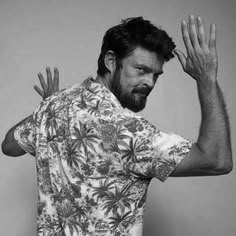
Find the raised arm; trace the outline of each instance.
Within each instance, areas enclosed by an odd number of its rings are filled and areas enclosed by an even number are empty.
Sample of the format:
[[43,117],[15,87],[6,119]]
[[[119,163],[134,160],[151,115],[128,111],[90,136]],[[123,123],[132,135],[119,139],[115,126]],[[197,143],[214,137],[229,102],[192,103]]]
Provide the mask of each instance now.
[[[32,116],[29,116],[11,128],[7,133],[1,147],[2,147],[2,152],[6,155],[11,156],[15,156],[13,157],[24,155],[26,152],[20,147],[15,138],[14,134],[15,130],[17,127],[22,125],[27,122],[29,123],[30,120],[32,120]],[[34,88],[43,99],[44,99],[50,96],[59,90],[59,73],[57,68],[54,68],[54,76],[52,80],[52,74],[50,68],[46,68],[47,77],[47,81],[46,83],[41,73],[38,74],[39,79],[42,89],[35,85]]]
[[177,49],[175,52],[182,66],[184,71],[190,75],[196,81],[199,100],[200,102],[202,118],[197,142],[192,149],[172,174],[172,176],[183,176],[206,175],[215,175],[226,174],[231,171],[233,167],[230,134],[230,129],[228,117],[222,93],[217,81],[217,76],[218,62],[216,46],[216,28],[214,24],[211,24],[209,40],[207,38],[201,16],[195,19],[192,14],[189,18],[188,22],[183,21],[181,26],[182,30],[183,40],[187,51],[187,55]]

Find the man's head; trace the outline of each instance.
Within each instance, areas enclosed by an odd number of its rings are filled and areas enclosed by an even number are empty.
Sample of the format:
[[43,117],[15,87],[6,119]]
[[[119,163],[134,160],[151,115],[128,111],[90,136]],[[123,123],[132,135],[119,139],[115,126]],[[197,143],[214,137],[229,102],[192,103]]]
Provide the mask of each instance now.
[[118,99],[123,107],[126,107],[136,112],[142,110],[145,106],[147,97],[153,88],[157,78],[162,72],[163,63],[174,57],[173,52],[175,45],[166,32],[160,29],[141,17],[129,18],[122,21],[122,23],[109,29],[104,36],[100,55],[98,61],[98,68],[97,72],[99,76],[106,79],[106,82],[109,88]]

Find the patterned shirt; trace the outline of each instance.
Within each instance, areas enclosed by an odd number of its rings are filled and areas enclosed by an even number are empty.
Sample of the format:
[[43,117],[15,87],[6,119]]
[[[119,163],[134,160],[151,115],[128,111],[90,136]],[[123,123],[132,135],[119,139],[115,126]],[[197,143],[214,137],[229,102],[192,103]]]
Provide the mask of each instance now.
[[27,152],[35,156],[37,170],[38,192],[38,236],[141,236],[143,227],[143,217],[148,186],[154,176],[163,182],[177,166],[192,147],[193,143],[177,135],[159,130],[142,117],[122,107],[116,97],[104,86],[95,82],[92,78],[88,78],[82,83],[63,90],[42,101],[38,107],[28,119],[16,128],[14,135],[19,145]]

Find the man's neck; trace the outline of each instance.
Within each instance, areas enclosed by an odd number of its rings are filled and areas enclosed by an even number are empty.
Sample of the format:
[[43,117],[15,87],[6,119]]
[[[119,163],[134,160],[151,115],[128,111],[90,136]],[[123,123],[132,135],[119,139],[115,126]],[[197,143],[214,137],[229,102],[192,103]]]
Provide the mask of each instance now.
[[108,89],[110,90],[109,84],[108,83],[108,79],[105,77],[103,77],[99,75],[98,74],[95,80],[95,82],[96,82],[104,86]]

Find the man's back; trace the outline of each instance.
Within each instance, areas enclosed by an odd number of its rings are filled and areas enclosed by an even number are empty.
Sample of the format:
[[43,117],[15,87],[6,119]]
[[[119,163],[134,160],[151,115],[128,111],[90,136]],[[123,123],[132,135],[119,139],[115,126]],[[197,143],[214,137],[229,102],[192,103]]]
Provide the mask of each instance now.
[[[147,189],[152,177],[156,177],[164,181],[177,165],[189,149],[192,144],[178,136],[162,133],[144,119],[129,111],[123,109],[116,98],[108,89],[88,78],[81,86],[77,85],[56,94],[42,102],[29,122],[17,128],[15,135],[17,141],[26,151],[35,150],[37,169],[39,193],[38,212],[38,235],[142,235],[143,217]],[[167,137],[175,141],[169,144],[165,141]],[[163,142],[163,149],[159,146]]]

